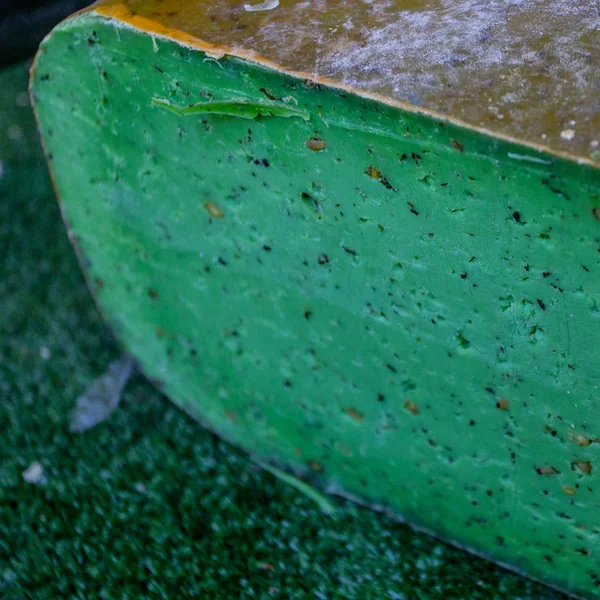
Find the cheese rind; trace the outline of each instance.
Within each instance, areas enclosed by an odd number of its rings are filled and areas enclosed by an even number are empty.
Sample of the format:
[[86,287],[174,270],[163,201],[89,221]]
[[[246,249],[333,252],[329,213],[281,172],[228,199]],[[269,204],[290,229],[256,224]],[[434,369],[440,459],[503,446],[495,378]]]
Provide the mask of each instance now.
[[[314,477],[326,487],[386,508],[448,540],[562,588],[596,598],[600,574],[593,557],[600,549],[595,519],[597,500],[597,342],[600,332],[600,179],[598,171],[542,152],[232,57],[214,58],[174,41],[157,38],[91,11],[63,23],[46,39],[35,62],[32,85],[35,108],[67,226],[99,304],[120,340],[171,399],[208,426],[253,453]],[[220,114],[174,114],[159,101],[178,107],[216,103]]]
[[316,0],[309,2],[285,2],[272,11],[248,12],[239,0],[100,0],[92,10],[158,36],[169,37],[214,56],[233,55],[320,82],[338,85],[364,96],[379,99],[413,112],[441,116],[456,123],[600,167],[600,114],[597,103],[598,94],[597,73],[600,62],[600,14],[593,3],[546,0],[542,9],[538,0],[512,2],[469,0],[376,0],[349,2],[345,0]]

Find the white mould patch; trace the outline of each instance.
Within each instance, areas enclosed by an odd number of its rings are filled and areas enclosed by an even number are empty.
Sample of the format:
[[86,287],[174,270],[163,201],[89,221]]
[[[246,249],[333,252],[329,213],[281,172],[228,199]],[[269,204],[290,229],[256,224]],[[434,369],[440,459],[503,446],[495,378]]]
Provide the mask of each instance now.
[[249,12],[267,11],[275,9],[279,6],[279,0],[266,0],[256,5],[244,4],[244,9]]
[[331,4],[321,0],[314,0],[286,6],[286,11],[295,15],[285,20],[266,20],[256,38],[258,52],[273,45],[273,40],[278,40],[278,52],[283,52],[284,62],[296,62],[302,42],[321,32],[315,40],[316,65],[306,65],[306,71],[317,67],[317,75],[341,80],[345,84],[368,90],[389,91],[400,100],[407,100],[411,94],[420,95],[443,90],[453,97],[461,97],[460,83],[476,79],[483,93],[488,86],[501,87],[503,100],[509,106],[518,104],[526,91],[521,69],[534,66],[542,72],[557,72],[565,85],[583,86],[595,77],[596,66],[574,41],[600,33],[600,15],[587,3],[580,4],[558,0],[433,0],[403,2],[388,0],[360,0],[369,6],[368,17],[361,22],[350,22],[347,16],[341,19],[333,44],[320,25]]
[[[497,69],[510,73],[505,67],[512,66],[517,70],[524,63],[542,64],[550,69],[566,69],[580,81],[590,77],[593,66],[575,51],[572,42],[574,35],[584,35],[600,29],[600,17],[592,15],[589,7],[574,6],[561,0],[547,0],[543,5],[534,0],[440,0],[420,3],[401,11],[392,6],[396,19],[387,15],[386,4],[378,3],[373,9],[381,14],[381,21],[388,24],[380,28],[366,23],[360,28],[361,39],[349,39],[321,65],[329,71],[346,74],[346,83],[357,84],[356,76],[360,73],[361,85],[365,85],[365,75],[370,88],[387,83],[404,90],[419,87],[442,87],[460,82],[460,74],[488,72],[492,77]],[[563,18],[565,27],[550,34],[531,16],[536,12],[558,15]],[[522,36],[524,27],[535,30],[537,36]],[[536,39],[547,33],[547,38],[543,45],[536,44]],[[530,47],[523,48],[519,41],[530,39]],[[516,86],[510,93],[518,95]],[[578,34],[573,32],[572,27],[577,27]]]

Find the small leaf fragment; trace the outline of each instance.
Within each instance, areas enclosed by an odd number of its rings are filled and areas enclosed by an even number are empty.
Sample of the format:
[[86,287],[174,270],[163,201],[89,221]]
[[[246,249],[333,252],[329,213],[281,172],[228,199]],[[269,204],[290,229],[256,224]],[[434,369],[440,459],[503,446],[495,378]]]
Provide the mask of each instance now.
[[284,118],[299,117],[305,120],[309,120],[310,114],[304,110],[273,102],[255,102],[242,99],[236,99],[228,101],[212,101],[188,105],[183,107],[178,106],[165,99],[157,98],[152,98],[152,104],[180,116],[200,114],[210,114],[248,119],[255,119],[259,117],[280,117]]
[[121,358],[111,363],[105,373],[91,383],[82,395],[77,399],[75,408],[71,415],[70,431],[76,433],[80,433],[92,428],[104,421],[111,415],[120,401],[122,392],[133,370],[133,359],[125,353]]
[[324,496],[324,495],[308,484],[303,482],[297,478],[267,464],[257,460],[257,464],[283,482],[291,486],[315,502],[325,514],[332,515],[336,513],[336,509],[333,503]]

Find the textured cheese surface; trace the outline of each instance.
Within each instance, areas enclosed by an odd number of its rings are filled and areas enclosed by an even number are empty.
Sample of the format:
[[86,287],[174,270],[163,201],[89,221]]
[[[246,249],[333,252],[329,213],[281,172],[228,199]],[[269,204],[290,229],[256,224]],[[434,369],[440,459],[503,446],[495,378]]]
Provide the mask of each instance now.
[[598,490],[600,485],[597,344],[600,335],[600,171],[334,88],[226,55],[219,59],[91,12],[63,23],[43,44],[33,69],[32,96],[68,230],[100,305],[120,340],[171,399],[217,433],[261,457],[316,479],[324,488],[383,507],[448,540],[545,581],[589,597],[600,597]]

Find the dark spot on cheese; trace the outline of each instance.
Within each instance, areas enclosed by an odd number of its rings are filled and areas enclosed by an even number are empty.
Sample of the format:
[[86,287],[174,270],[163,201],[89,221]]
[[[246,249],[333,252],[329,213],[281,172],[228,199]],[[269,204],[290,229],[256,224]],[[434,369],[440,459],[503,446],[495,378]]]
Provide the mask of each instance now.
[[410,212],[416,216],[420,215],[419,214],[415,207],[415,204],[411,202],[407,202],[408,205],[410,209]]
[[543,466],[534,468],[539,475],[554,475],[559,474],[559,472],[556,468],[552,466],[545,465]]
[[496,404],[497,408],[503,411],[507,411],[509,408],[509,401],[505,398],[501,398]]
[[551,176],[550,179],[546,178],[542,179],[542,185],[547,186],[550,190],[552,192],[562,197],[567,200],[571,200],[570,199],[569,195],[551,183],[550,180],[553,176]]
[[364,418],[364,414],[356,410],[355,408],[351,407],[347,407],[345,410],[349,417],[354,420],[358,422],[362,422]]
[[397,191],[396,188],[394,188],[386,177],[381,177],[380,180],[381,184],[387,189],[391,190],[395,192]]
[[571,463],[572,469],[576,470],[586,475],[592,473],[592,466],[591,462],[587,461],[575,461]]
[[412,414],[414,415],[418,415],[419,413],[419,409],[417,405],[417,404],[412,401],[407,400],[404,405],[407,410]]
[[279,99],[269,92],[263,87],[262,87],[258,90],[261,92],[270,100],[274,101]]
[[457,340],[460,347],[464,349],[468,349],[471,345],[470,341],[466,338],[464,336],[461,331],[459,332],[456,337]]

